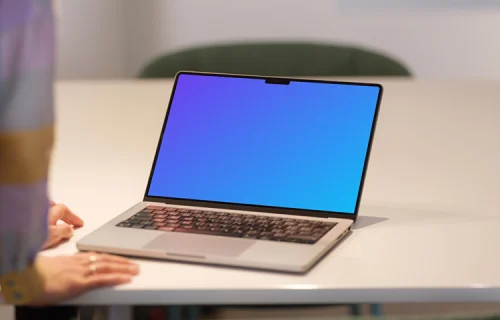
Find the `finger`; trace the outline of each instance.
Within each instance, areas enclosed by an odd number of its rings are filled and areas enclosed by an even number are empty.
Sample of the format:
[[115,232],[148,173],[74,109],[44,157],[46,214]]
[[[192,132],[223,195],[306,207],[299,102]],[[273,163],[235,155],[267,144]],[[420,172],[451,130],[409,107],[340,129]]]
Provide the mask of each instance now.
[[66,206],[62,204],[56,206],[60,206],[63,208],[64,214],[60,219],[61,220],[77,228],[83,227],[84,223],[82,219],[78,216]]
[[82,219],[75,214],[66,206],[62,204],[56,204],[50,208],[49,213],[49,225],[55,225],[58,220],[62,220],[68,224],[73,225],[76,227],[82,227],[84,223]]
[[78,256],[79,256],[86,261],[89,261],[90,257],[94,256],[96,259],[96,261],[103,262],[109,262],[126,264],[130,264],[137,265],[137,264],[130,260],[126,258],[118,256],[106,254],[100,254],[93,252],[89,252],[85,253],[79,253]]
[[58,234],[51,229],[55,227],[54,226],[50,226],[49,228],[48,237],[46,241],[43,246],[43,249],[47,249],[50,248],[58,243],[62,240],[58,235],[56,235]]
[[136,263],[131,260],[124,257],[114,255],[106,254],[99,254],[97,258],[99,260],[97,261],[102,261],[112,263],[117,263],[126,264],[137,265],[137,263]]
[[109,274],[111,273],[120,274],[137,275],[139,272],[139,268],[137,265],[133,264],[116,263],[110,262],[99,262],[95,264],[95,268],[96,266],[95,272],[99,274]]
[[53,232],[61,239],[68,239],[72,237],[73,235],[73,229],[70,225],[66,224],[59,224],[57,225],[49,227],[54,231],[50,231],[48,232]]
[[108,273],[110,274],[96,274],[92,276],[87,277],[83,283],[83,291],[91,290],[99,288],[108,287],[129,283],[133,276],[126,274]]
[[48,238],[43,247],[46,249],[51,247],[57,244],[62,240],[71,238],[73,234],[73,230],[72,229],[69,225],[65,224],[61,224],[53,226],[49,226]]
[[67,213],[67,209],[65,205],[59,204],[54,204],[49,210],[49,225],[54,225],[58,222],[56,221],[62,220]]

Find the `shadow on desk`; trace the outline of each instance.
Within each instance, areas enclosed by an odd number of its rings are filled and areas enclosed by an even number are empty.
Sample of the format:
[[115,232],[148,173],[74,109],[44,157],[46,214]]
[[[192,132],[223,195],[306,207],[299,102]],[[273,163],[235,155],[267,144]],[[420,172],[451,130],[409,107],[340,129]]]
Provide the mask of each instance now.
[[353,227],[353,230],[356,230],[371,226],[388,220],[388,218],[377,217],[369,216],[359,216],[356,222]]

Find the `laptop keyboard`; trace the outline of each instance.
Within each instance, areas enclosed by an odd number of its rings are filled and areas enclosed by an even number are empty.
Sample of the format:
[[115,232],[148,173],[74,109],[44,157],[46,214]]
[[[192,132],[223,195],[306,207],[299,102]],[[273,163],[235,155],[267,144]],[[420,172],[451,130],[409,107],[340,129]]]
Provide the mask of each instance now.
[[211,211],[183,209],[178,208],[155,206],[148,206],[128,219],[117,224],[118,227],[136,228],[141,229],[220,236],[256,239],[262,240],[309,244],[314,244],[337,224],[335,223],[310,220],[262,216]]

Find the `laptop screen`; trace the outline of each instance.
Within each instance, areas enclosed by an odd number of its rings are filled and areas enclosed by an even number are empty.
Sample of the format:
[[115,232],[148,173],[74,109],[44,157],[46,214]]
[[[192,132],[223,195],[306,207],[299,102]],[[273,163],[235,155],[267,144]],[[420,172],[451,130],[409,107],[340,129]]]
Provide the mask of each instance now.
[[260,78],[191,74],[179,74],[146,195],[150,197],[156,197],[320,211],[351,214],[355,212],[364,174],[364,169],[382,87],[371,85],[297,81],[293,80],[287,84],[269,83]]

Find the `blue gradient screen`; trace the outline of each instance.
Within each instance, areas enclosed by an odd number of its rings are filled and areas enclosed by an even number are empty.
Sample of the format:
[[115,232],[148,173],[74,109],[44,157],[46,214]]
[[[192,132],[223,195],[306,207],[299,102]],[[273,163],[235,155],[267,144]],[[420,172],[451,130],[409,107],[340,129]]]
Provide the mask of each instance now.
[[380,92],[379,86],[316,83],[292,81],[289,85],[268,84],[262,79],[243,78],[205,75],[181,74],[178,79],[148,192],[147,196],[300,209],[354,214]]

